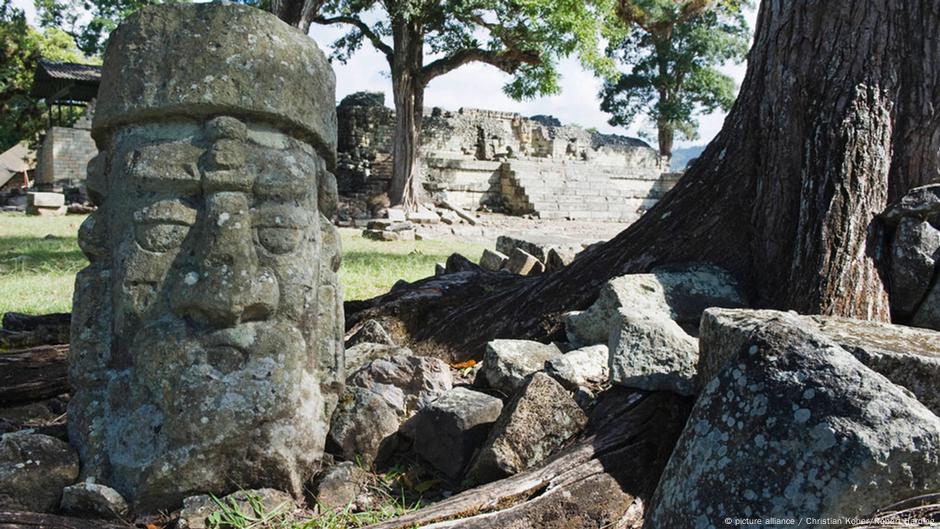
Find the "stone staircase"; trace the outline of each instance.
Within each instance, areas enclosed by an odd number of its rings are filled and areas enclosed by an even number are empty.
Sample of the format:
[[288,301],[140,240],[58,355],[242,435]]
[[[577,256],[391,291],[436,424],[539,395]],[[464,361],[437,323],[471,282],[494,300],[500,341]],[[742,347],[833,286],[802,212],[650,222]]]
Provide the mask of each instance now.
[[503,164],[501,179],[501,189],[505,206],[514,214],[535,214],[544,219],[590,220],[620,222],[633,222],[662,197],[678,180],[679,174],[671,173],[661,173],[653,168],[627,170],[623,167],[599,165],[583,161],[546,159],[542,160],[509,160]]

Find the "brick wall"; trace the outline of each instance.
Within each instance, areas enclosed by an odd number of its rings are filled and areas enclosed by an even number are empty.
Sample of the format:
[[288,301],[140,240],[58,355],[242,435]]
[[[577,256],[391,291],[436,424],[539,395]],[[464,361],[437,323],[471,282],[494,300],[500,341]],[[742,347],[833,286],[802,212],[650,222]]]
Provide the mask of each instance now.
[[38,185],[43,186],[75,184],[85,180],[87,171],[87,164],[97,153],[97,149],[88,129],[63,127],[52,127],[47,132],[39,153],[36,172]]

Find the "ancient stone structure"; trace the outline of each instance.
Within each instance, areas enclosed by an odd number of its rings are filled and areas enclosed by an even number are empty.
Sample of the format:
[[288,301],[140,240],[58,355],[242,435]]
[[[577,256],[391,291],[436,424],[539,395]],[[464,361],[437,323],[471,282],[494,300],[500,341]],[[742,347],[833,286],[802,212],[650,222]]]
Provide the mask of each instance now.
[[53,188],[58,186],[79,184],[85,180],[88,162],[98,153],[90,133],[94,104],[90,103],[81,118],[71,126],[53,126],[48,129],[39,152],[36,173],[36,185],[45,188]]
[[[559,219],[565,218],[622,221],[633,221],[676,183],[679,174],[665,173],[668,165],[656,151],[640,140],[592,132],[573,125],[562,126],[555,118],[539,116],[527,118],[515,113],[463,108],[455,113],[434,108],[424,117],[421,142],[421,156],[417,165],[426,192],[433,198],[443,198],[460,207],[473,210],[483,205],[515,214],[536,213],[542,218]],[[391,175],[391,146],[394,133],[394,111],[384,106],[383,94],[357,93],[346,97],[338,107],[339,133],[339,161],[337,173],[341,192],[345,195],[373,195],[387,190]]]
[[237,488],[273,487],[299,496],[318,464],[343,378],[342,297],[336,273],[340,262],[338,237],[328,219],[336,207],[336,185],[330,170],[335,162],[334,73],[313,40],[266,13],[243,5],[193,4],[140,9],[110,36],[93,130],[100,153],[89,169],[88,190],[100,208],[80,228],[80,243],[91,264],[77,276],[72,327],[70,378],[75,391],[69,407],[70,440],[80,452],[83,476],[117,489],[139,512],[174,507],[185,497],[202,491],[219,495]]

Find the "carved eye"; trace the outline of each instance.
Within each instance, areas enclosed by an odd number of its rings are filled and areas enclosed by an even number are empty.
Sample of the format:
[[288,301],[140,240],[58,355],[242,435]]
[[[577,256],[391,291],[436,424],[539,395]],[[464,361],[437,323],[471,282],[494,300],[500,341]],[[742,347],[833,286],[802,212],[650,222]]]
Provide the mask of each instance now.
[[189,231],[189,227],[177,224],[161,223],[147,223],[145,224],[137,224],[135,228],[135,233],[138,244],[146,250],[162,253],[178,248],[182,243]]
[[303,239],[304,233],[302,229],[289,227],[260,227],[258,230],[258,239],[262,246],[270,252],[274,254],[284,254],[289,253],[295,250]]

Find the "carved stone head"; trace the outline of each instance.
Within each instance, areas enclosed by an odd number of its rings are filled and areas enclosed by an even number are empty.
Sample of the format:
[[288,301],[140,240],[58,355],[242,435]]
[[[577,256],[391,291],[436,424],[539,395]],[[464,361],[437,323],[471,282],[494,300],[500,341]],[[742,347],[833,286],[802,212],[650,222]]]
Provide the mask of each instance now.
[[143,510],[174,507],[188,494],[267,486],[299,494],[320,460],[331,413],[343,380],[341,290],[338,282],[339,240],[329,219],[336,205],[335,179],[330,171],[336,153],[333,72],[312,40],[266,13],[248,7],[200,4],[146,8],[133,16],[112,35],[106,56],[93,132],[101,154],[89,165],[88,191],[100,207],[81,227],[79,241],[91,264],[77,278],[72,327],[71,376],[75,392],[69,411],[70,437],[82,455],[83,473],[119,490]]

